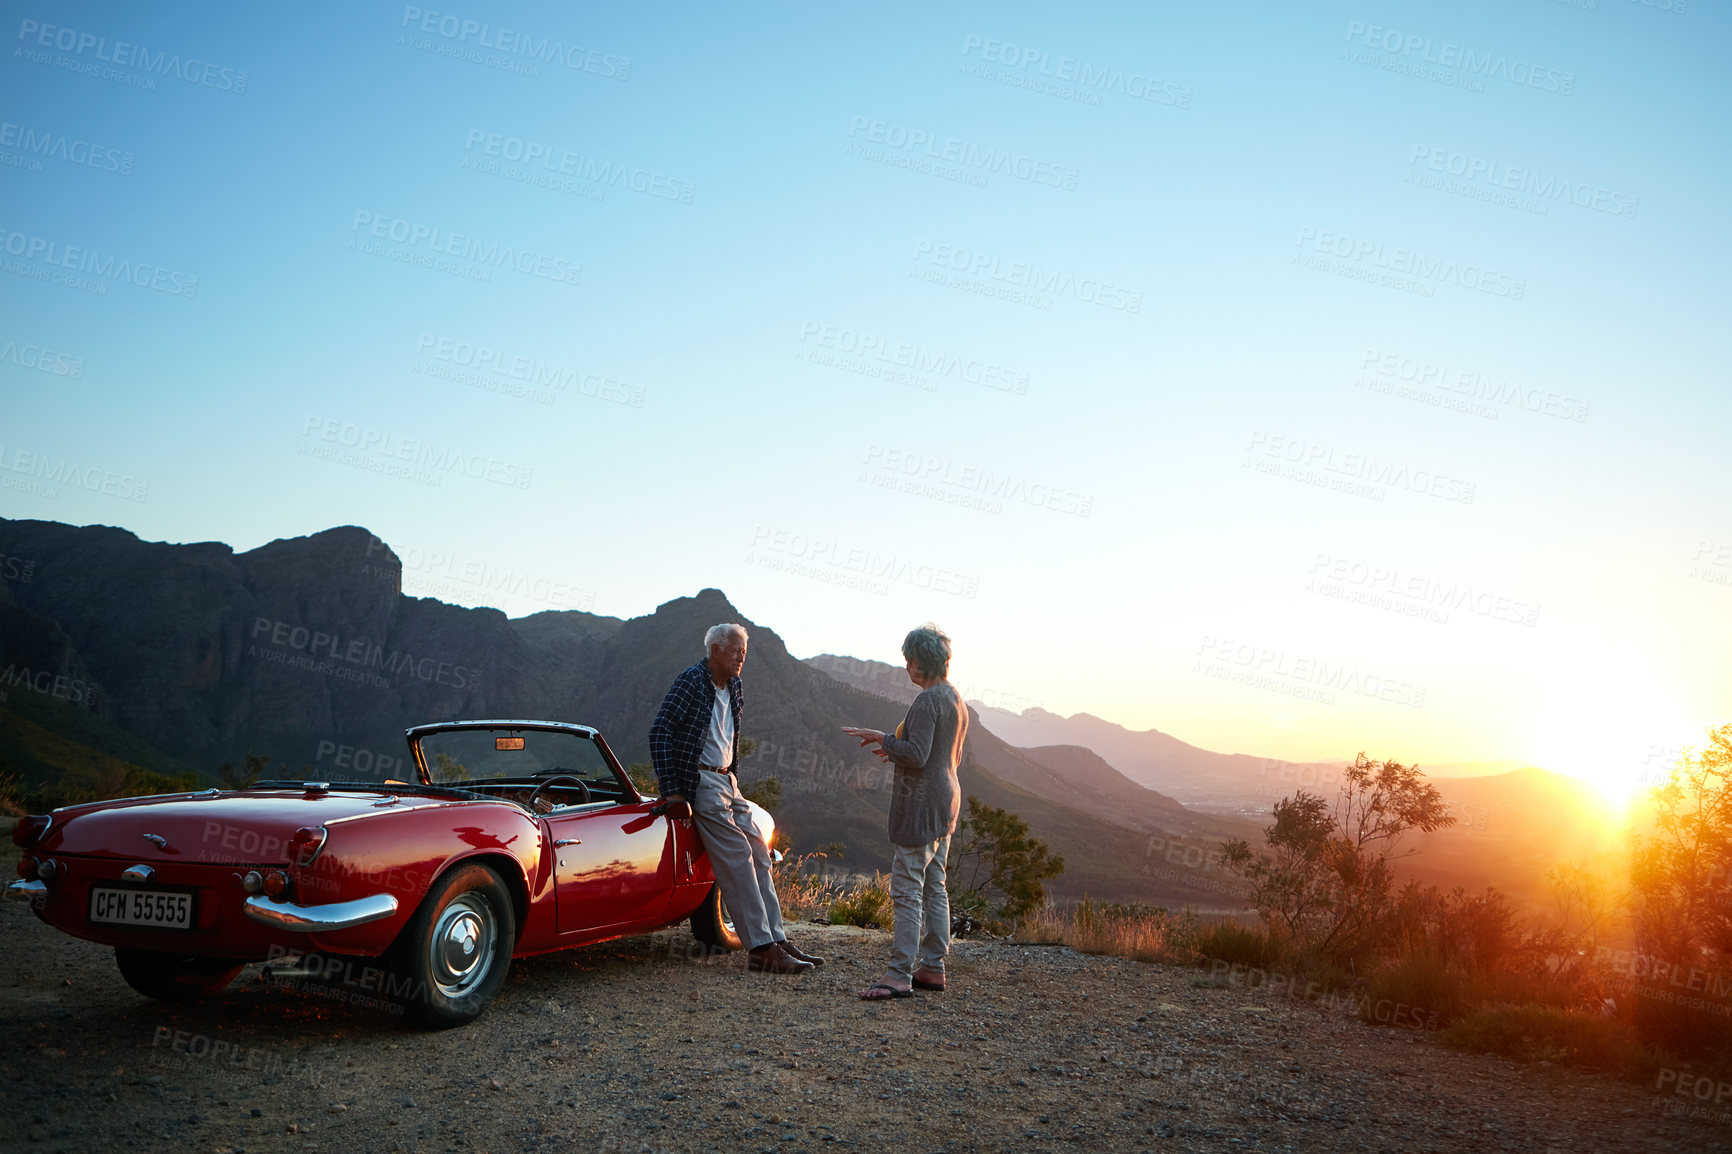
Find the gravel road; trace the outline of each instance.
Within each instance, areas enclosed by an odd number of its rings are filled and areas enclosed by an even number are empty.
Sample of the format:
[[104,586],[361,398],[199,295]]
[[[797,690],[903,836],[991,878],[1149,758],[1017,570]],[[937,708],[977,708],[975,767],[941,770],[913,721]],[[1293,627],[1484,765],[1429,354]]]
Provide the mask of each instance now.
[[958,942],[947,992],[866,1005],[852,995],[881,972],[887,936],[848,927],[799,926],[794,939],[830,963],[800,978],[748,974],[738,957],[697,959],[684,929],[518,961],[489,1012],[467,1029],[413,1032],[391,1015],[333,998],[262,986],[253,966],[220,998],[193,1006],[156,1005],[122,983],[109,951],[48,929],[16,901],[0,905],[9,962],[0,978],[0,1148],[8,1151],[485,1152],[794,1150],[836,1146],[875,1150],[1302,1150],[1583,1152],[1732,1150],[1732,1123],[1676,1117],[1651,1089],[1553,1067],[1522,1065],[1443,1050],[1424,1031],[1365,1027],[1344,1010],[1211,985],[1201,971],[994,943]]

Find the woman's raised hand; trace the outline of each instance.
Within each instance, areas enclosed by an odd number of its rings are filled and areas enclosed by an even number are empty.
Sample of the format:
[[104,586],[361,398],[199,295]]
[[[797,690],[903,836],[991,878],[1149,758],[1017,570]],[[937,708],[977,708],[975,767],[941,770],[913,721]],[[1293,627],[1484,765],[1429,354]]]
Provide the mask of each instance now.
[[[874,744],[881,745],[885,736],[884,732],[873,729],[850,727],[843,727],[843,732],[860,739],[861,747]],[[880,749],[879,755],[884,756]]]

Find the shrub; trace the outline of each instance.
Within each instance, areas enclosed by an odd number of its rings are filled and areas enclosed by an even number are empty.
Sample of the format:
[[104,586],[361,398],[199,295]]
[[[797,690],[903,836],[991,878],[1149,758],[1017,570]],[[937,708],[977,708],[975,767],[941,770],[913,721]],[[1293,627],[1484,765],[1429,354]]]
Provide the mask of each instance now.
[[778,777],[769,776],[740,787],[742,796],[773,813],[779,807],[782,800],[782,789]]
[[651,762],[635,762],[627,766],[627,773],[634,786],[640,794],[651,797],[660,796],[659,782]]
[[97,801],[188,791],[198,788],[197,776],[191,773],[176,775],[164,774],[107,758],[105,763],[92,770],[69,771],[61,779],[30,787],[14,775],[0,782],[0,813],[46,813],[61,807]]
[[1230,923],[1217,923],[1197,934],[1194,944],[1196,952],[1206,959],[1217,959],[1254,968],[1267,969],[1283,960],[1285,952],[1271,934]]
[[1520,1061],[1547,1061],[1629,1075],[1636,1073],[1649,1061],[1631,1027],[1608,1015],[1561,1009],[1553,1006],[1494,1004],[1478,1008],[1442,1031],[1441,1040],[1448,1046],[1471,1053],[1493,1053]]
[[1464,1017],[1476,1002],[1474,984],[1468,975],[1433,952],[1426,951],[1409,955],[1375,972],[1366,983],[1365,996],[1361,1001],[1361,1018],[1368,1022],[1390,1024],[1391,1007],[1406,1008],[1401,1018],[1429,1027],[1447,1025]]
[[990,911],[989,930],[1003,934],[1042,906],[1047,897],[1042,882],[1063,872],[1063,857],[1051,854],[1047,843],[1029,836],[1029,825],[1016,814],[984,804],[973,796],[967,797],[967,815],[959,822],[947,862],[951,907],[970,911],[990,897],[998,898],[998,906]]
[[1405,855],[1396,851],[1408,831],[1432,832],[1455,824],[1436,786],[1425,783],[1416,766],[1368,759],[1362,752],[1346,770],[1334,801],[1302,790],[1277,802],[1272,811],[1275,822],[1263,831],[1270,853],[1256,851],[1242,838],[1223,843],[1227,868],[1252,884],[1251,900],[1265,920],[1305,948],[1318,951],[1339,964],[1351,965],[1377,955],[1394,904],[1392,862]]
[[852,925],[867,928],[887,928],[892,920],[888,876],[878,872],[870,879],[847,889],[836,897],[829,911],[829,919],[832,924]]

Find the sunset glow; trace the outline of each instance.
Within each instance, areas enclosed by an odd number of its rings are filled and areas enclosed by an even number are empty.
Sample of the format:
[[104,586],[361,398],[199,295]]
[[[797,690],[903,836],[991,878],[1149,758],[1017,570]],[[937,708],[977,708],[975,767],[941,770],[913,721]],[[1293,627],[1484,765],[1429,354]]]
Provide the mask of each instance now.
[[1662,783],[1686,747],[1698,745],[1706,723],[1692,723],[1657,679],[1601,668],[1595,676],[1582,676],[1550,695],[1534,721],[1529,754],[1534,765],[1588,781],[1617,813],[1651,788]]

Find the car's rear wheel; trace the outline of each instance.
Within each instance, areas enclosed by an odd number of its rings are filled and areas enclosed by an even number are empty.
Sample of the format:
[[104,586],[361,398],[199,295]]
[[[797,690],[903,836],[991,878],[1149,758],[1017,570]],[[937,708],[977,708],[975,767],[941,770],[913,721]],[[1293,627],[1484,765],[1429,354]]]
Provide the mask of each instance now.
[[187,1002],[220,994],[238,974],[244,963],[238,960],[188,955],[116,946],[116,962],[123,978],[135,991],[154,1000],[170,1002]]
[[713,951],[736,951],[742,948],[742,942],[735,930],[722,901],[719,884],[713,884],[704,901],[691,916],[691,929],[694,936]]
[[516,937],[515,910],[505,884],[493,870],[478,864],[460,865],[440,878],[396,941],[387,960],[399,978],[398,989],[407,1000],[405,1016],[421,1025],[436,1028],[459,1026],[475,1019],[504,982]]

